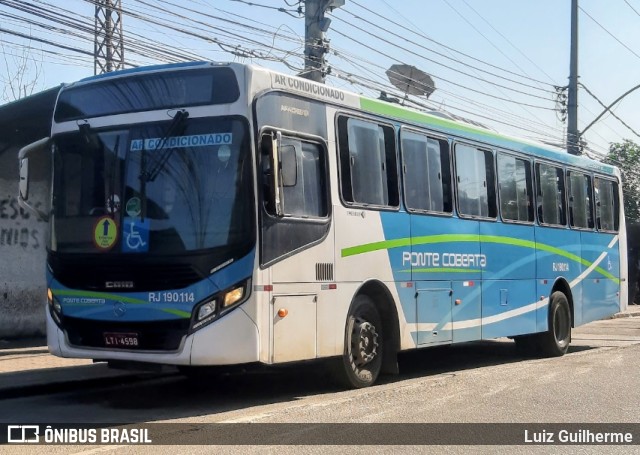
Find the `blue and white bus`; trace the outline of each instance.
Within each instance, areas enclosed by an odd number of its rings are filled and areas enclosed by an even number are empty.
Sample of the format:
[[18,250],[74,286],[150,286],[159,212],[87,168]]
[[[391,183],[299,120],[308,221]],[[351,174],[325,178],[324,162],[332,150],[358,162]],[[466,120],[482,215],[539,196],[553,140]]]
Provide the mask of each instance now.
[[626,244],[620,175],[618,169],[541,144],[508,136],[436,113],[421,112],[251,65],[196,62],[134,69],[88,78],[60,89],[49,136],[21,150],[21,203],[29,207],[28,170],[37,150],[50,152],[52,163],[51,205],[34,211],[49,220],[47,268],[47,326],[49,351],[61,357],[174,365],[191,372],[199,366],[285,363],[327,358],[339,378],[350,387],[370,386],[381,373],[397,372],[397,353],[403,350],[509,336],[520,346],[552,357],[567,353],[573,327],[617,313],[626,300]]

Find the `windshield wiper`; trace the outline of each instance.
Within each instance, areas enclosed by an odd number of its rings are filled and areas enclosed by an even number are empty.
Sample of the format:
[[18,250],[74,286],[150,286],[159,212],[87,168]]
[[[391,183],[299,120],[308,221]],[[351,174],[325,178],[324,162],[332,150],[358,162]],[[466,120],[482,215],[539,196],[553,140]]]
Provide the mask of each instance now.
[[[110,172],[111,172],[108,188],[107,200],[107,204],[112,203],[111,210],[107,207],[108,212],[115,217],[116,211],[118,210],[115,191],[116,183],[116,174],[119,156],[120,136],[119,134],[116,138],[116,140],[113,151],[113,160]],[[103,152],[104,150],[104,142],[103,144]]]
[[[155,163],[154,167],[148,171],[146,169],[146,162],[144,141],[143,139],[142,160],[141,171],[140,178],[142,182],[153,182],[165,166],[176,147],[167,148]],[[176,131],[181,127],[182,127],[189,116],[189,112],[183,109],[177,112],[174,117],[166,132],[157,144],[153,151],[157,151],[163,149],[168,139],[173,136]]]
[[[114,156],[110,171],[109,178],[105,172],[104,177],[103,189],[105,190],[104,201],[104,208],[94,207],[90,210],[90,214],[95,214],[98,210],[104,214],[105,212],[114,217],[117,210],[116,194],[114,193],[115,183],[115,177],[119,148],[120,136],[117,136],[113,152]],[[93,130],[89,122],[85,121],[86,122],[78,125],[80,134],[86,143],[88,148],[98,150],[103,160],[106,159],[106,147],[104,142],[100,136]]]

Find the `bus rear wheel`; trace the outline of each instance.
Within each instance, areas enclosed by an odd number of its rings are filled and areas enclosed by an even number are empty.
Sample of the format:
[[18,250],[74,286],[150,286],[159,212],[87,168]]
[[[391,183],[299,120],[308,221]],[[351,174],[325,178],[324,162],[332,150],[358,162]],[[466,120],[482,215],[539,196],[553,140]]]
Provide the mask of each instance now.
[[335,374],[337,380],[343,385],[350,388],[362,388],[372,385],[376,380],[380,372],[382,363],[383,344],[381,320],[377,308],[369,297],[362,295],[355,298],[351,306],[347,319],[345,331],[344,350],[343,354],[337,363]]
[[567,297],[561,291],[555,291],[550,298],[548,324],[549,330],[538,335],[538,346],[540,354],[549,357],[556,357],[564,355],[568,350],[571,339],[571,314]]

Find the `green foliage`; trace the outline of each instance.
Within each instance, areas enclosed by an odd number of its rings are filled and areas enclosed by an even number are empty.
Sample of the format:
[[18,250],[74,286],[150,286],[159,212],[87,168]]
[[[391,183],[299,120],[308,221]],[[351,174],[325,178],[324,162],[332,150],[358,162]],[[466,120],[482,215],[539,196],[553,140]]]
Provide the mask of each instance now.
[[625,216],[628,224],[640,222],[640,146],[632,141],[626,139],[621,143],[611,143],[609,152],[603,161],[621,168],[623,182],[624,202]]

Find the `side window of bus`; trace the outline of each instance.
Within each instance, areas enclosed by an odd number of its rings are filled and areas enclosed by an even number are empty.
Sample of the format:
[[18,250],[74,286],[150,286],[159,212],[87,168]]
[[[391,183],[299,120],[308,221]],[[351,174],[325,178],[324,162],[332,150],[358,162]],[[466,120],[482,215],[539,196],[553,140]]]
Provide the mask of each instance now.
[[596,224],[598,230],[606,231],[617,232],[619,228],[619,210],[618,187],[617,183],[596,177],[594,180],[595,188],[595,202]]
[[493,155],[491,151],[477,148],[466,144],[455,144],[456,178],[459,214],[463,215],[496,218],[497,212]]
[[[325,183],[326,179],[324,150],[320,144],[292,137],[282,136],[279,149],[279,181],[281,202],[284,216],[301,217],[326,217],[328,213],[327,193]],[[264,200],[265,210],[272,215],[277,214],[274,205],[274,194],[270,156],[272,152],[272,138],[271,134],[264,134],[262,142],[262,161]]]
[[533,191],[531,163],[529,161],[505,154],[499,153],[497,161],[498,165],[498,174],[500,205],[503,220],[525,222],[534,222],[533,196]]
[[566,212],[565,193],[564,174],[562,168],[540,163],[536,164],[537,191],[538,219],[542,224],[566,226]]
[[401,144],[403,165],[405,201],[407,208],[411,210],[428,211],[446,213],[452,213],[451,175],[448,144],[446,140],[432,138],[422,134],[408,131],[403,131],[401,135]]
[[325,187],[324,184],[325,180],[324,155],[323,150],[319,144],[290,138],[283,137],[281,154],[283,187],[283,203],[285,215],[297,216],[324,217],[328,215]]
[[593,229],[594,223],[592,205],[593,199],[592,192],[591,176],[582,173],[571,171],[567,171],[568,188],[569,198],[569,221],[571,226],[577,228],[589,228]]
[[338,126],[342,198],[349,203],[397,207],[399,202],[394,132],[392,127],[371,121],[345,117],[339,117]]

